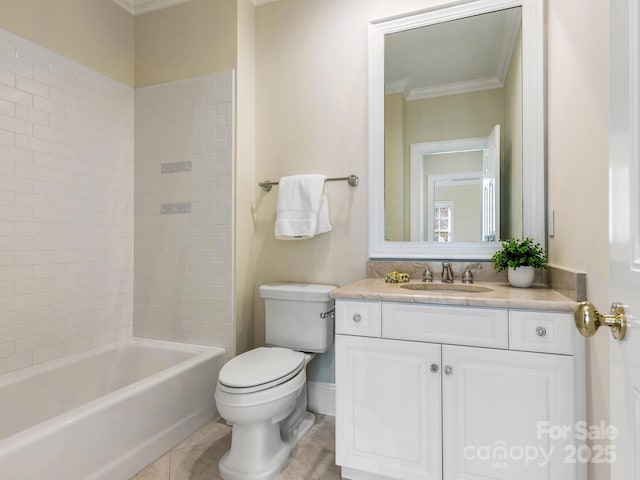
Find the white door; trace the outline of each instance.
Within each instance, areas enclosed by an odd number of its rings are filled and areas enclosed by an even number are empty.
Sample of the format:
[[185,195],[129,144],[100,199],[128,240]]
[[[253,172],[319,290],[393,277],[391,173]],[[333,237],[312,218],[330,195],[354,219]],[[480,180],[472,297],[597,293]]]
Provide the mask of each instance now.
[[441,480],[442,455],[441,432],[441,382],[440,371],[441,345],[341,335],[336,335],[336,463],[341,466],[343,477],[351,478],[349,468],[404,480]]
[[572,425],[574,416],[573,397],[567,391],[573,380],[573,356],[443,345],[442,349],[443,379],[443,420],[444,480],[569,480],[575,478],[575,464],[563,462],[566,445],[562,440],[554,441],[539,432],[547,425]]
[[639,9],[637,0],[617,0],[610,2],[610,74],[609,169],[610,213],[609,244],[610,274],[609,297],[612,302],[619,302],[625,306],[628,325],[626,335],[622,341],[610,339],[611,424],[619,431],[614,441],[616,458],[612,463],[612,480],[640,480],[640,197],[639,130],[640,94],[638,69],[640,65],[638,57],[640,50],[639,31]]

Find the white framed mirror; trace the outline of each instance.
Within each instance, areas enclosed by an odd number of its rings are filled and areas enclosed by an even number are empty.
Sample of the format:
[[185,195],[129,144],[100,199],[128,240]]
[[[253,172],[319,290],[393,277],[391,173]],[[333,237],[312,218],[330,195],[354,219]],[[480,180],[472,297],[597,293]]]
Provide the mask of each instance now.
[[505,238],[530,237],[545,245],[545,149],[543,0],[475,0],[447,4],[423,11],[370,22],[369,33],[370,236],[369,257],[374,258],[489,259]]

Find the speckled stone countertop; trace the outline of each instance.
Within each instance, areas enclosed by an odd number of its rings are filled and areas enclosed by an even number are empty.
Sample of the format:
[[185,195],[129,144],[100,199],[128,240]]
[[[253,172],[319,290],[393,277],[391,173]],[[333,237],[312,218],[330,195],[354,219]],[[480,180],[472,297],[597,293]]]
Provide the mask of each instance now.
[[[369,300],[415,303],[507,308],[517,308],[543,310],[573,312],[577,306],[577,302],[552,289],[540,286],[536,286],[529,288],[513,288],[508,283],[490,282],[476,282],[472,285],[488,287],[493,290],[489,292],[471,292],[440,290],[430,291],[416,291],[400,288],[404,284],[387,283],[381,278],[367,278],[336,289],[331,292],[331,296],[336,299]],[[423,283],[414,280],[408,283]]]

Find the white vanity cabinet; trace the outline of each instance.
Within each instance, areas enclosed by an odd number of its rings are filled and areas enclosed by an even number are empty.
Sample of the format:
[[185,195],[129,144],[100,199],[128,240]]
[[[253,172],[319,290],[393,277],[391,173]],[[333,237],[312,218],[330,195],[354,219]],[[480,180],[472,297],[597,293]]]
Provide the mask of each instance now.
[[339,335],[336,339],[336,374],[337,401],[336,406],[336,462],[344,468],[353,468],[405,480],[440,479],[442,467],[441,398],[441,346],[436,344],[412,342],[353,336]]
[[[583,386],[583,341],[573,337],[570,313],[386,302],[338,300],[336,304],[336,459],[344,478],[356,480],[416,479],[441,480],[511,479],[526,480],[583,480],[586,476],[583,465],[572,463],[574,438],[549,438],[548,426],[573,426],[584,414],[583,395],[576,400],[576,384]],[[366,311],[368,323],[361,336],[357,327],[364,317]],[[379,328],[371,323],[379,318]]]

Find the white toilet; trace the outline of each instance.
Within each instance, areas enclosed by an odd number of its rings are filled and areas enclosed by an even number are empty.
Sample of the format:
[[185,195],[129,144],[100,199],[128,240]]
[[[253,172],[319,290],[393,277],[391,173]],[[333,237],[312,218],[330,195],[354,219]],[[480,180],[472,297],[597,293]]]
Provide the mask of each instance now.
[[316,352],[326,352],[333,345],[334,329],[333,315],[326,315],[333,307],[333,301],[328,294],[335,286],[306,284],[275,284],[260,286],[260,294],[265,300],[266,343],[271,347],[260,347],[244,353],[230,360],[220,371],[215,393],[216,405],[221,416],[232,425],[232,447],[219,461],[219,470],[224,480],[272,480],[284,468],[299,441],[314,423],[315,418],[307,409],[306,366]]

